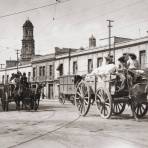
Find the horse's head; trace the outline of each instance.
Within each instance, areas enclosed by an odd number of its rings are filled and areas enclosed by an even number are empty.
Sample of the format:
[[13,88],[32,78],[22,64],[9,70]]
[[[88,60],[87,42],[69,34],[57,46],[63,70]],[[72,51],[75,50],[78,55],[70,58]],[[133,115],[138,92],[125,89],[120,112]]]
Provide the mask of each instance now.
[[36,92],[37,93],[41,93],[42,88],[46,87],[45,86],[45,84],[41,83],[37,83]]
[[14,78],[16,78],[15,74],[13,72],[10,79],[11,82]]

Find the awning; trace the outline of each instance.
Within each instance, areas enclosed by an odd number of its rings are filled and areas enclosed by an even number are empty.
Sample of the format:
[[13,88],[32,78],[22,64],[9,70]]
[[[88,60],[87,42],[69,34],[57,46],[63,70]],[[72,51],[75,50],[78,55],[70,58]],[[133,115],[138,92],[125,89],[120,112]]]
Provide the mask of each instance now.
[[59,64],[59,65],[56,70],[59,71],[62,69],[63,65],[64,64]]

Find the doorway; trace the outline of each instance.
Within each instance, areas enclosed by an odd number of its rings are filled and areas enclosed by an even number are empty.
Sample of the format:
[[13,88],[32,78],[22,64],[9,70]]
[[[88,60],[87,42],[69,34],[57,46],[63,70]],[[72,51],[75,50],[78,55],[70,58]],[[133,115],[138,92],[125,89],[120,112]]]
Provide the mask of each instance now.
[[48,84],[48,97],[49,99],[53,99],[53,84]]

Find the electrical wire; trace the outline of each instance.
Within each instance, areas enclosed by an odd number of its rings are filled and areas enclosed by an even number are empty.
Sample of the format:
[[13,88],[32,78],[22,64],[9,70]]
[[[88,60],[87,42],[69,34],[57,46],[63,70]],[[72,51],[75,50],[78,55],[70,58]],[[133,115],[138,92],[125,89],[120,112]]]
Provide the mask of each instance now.
[[64,3],[69,1],[71,0],[59,1],[61,0],[56,0],[56,2],[55,3],[47,4],[42,6],[36,7],[29,9],[24,10],[12,13],[4,15],[2,15],[1,14],[0,19],[11,16],[16,15],[23,13],[24,13],[36,10],[41,9],[43,8],[52,6],[57,4],[58,3]]
[[[32,11],[38,9],[45,8],[43,7],[48,7],[53,5],[56,6],[57,5],[57,1],[56,3],[46,5],[34,8],[22,11],[13,13],[6,15],[0,16],[0,18],[7,17],[8,16],[15,15],[21,13],[27,12],[28,11]],[[122,8],[122,9],[127,7],[135,5],[141,2],[141,0],[136,1],[135,3],[131,3],[123,7]],[[120,8],[120,12],[121,11],[121,7],[119,8],[116,10],[113,11],[113,13],[117,12],[118,9],[118,13]],[[103,30],[102,34],[103,33],[102,35],[104,35],[104,33],[105,33],[108,31],[104,32]],[[63,2],[69,1],[71,0],[67,0]],[[73,25],[77,24],[76,22],[75,24],[71,24]],[[73,41],[72,39],[69,43]],[[101,16],[103,15],[99,15],[97,16]],[[100,33],[102,33],[100,32],[99,35],[101,35]],[[124,28],[124,27],[125,26],[121,27]],[[128,25],[127,26],[129,29]],[[135,26],[135,23],[134,24]]]

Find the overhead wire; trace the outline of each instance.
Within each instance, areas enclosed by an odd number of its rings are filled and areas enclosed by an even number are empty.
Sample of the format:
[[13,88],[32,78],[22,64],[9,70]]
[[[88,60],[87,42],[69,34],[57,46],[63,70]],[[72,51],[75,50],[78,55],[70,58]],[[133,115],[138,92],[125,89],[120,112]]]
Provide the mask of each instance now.
[[[29,12],[27,11],[32,11],[38,9],[40,9],[46,7],[53,6],[54,4],[55,8],[55,14],[56,12],[56,8],[57,2],[55,3],[49,4],[34,8],[21,11],[9,14],[0,16],[0,18],[7,17],[12,15],[16,15],[22,13]],[[122,10],[121,9],[127,8],[128,7],[133,6],[140,3],[142,1],[140,0],[137,1],[133,3],[131,3],[125,6],[119,8],[110,12],[109,13],[109,14],[114,13],[118,11],[118,12]],[[104,13],[103,15],[98,15],[94,17],[87,19],[87,21],[91,19],[93,19],[100,16],[103,16],[108,13]],[[80,24],[80,22],[76,23],[70,25],[73,25]],[[68,1],[71,1],[69,0],[64,0],[66,1],[61,1],[61,3]],[[55,19],[57,20],[61,18],[59,18],[59,17]],[[104,31],[101,33],[106,33]],[[69,41],[71,42],[74,40]],[[99,35],[101,35],[100,32]],[[54,17],[53,18],[54,20]],[[84,21],[83,22],[84,24]],[[123,27],[124,29],[124,26]]]
[[39,9],[46,8],[44,7],[49,7],[57,4],[58,3],[64,3],[69,1],[71,0],[66,0],[62,1],[60,0],[56,0],[56,2],[54,3],[52,3],[44,5],[38,7],[34,7],[34,8],[24,10],[12,13],[11,13],[4,15],[2,15],[1,14],[0,19],[11,16],[16,15],[23,13],[24,13],[32,11]]
[[72,12],[70,12],[64,15],[57,17],[58,20],[63,19],[65,17],[73,15],[80,13],[83,13],[87,11],[87,12],[95,9],[101,6],[102,5],[108,4],[108,3],[116,0],[109,0],[106,2],[102,2],[98,4],[95,5],[95,7],[88,8],[84,8],[84,9]]
[[[119,8],[109,12],[110,13],[109,14],[117,12],[122,11],[122,9],[136,5],[142,2],[140,1],[142,0],[139,0],[133,3],[131,3],[125,6],[121,7],[119,7]],[[86,21],[90,20],[91,19],[95,19],[96,17],[103,16],[107,15],[108,13],[104,13],[103,15],[98,15],[94,17],[92,17],[86,20],[81,21],[77,23],[70,24],[71,26],[74,25],[80,24],[85,22]],[[55,20],[58,21],[58,19],[61,19],[63,17],[59,17]],[[104,31],[102,32],[101,33],[106,33]],[[144,2],[146,2],[145,0]],[[83,12],[84,12],[84,11],[83,10]],[[106,32],[107,32],[107,31],[106,30]],[[100,32],[99,34],[100,35]],[[103,34],[103,35],[104,35],[105,34]],[[73,40],[72,39],[72,41],[73,41]],[[70,42],[71,42],[71,41],[70,40]]]
[[[142,0],[139,0],[133,3],[128,4],[122,7],[118,7],[118,9],[115,9],[106,13],[100,14],[102,15],[97,15],[93,17],[91,17],[82,21],[77,22],[70,25],[77,25],[88,21],[96,19],[96,18],[106,16],[108,14],[112,14],[113,13],[122,11],[122,9],[129,7],[135,6],[136,5],[142,2],[140,1]],[[148,2],[145,0],[142,4],[145,2]]]
[[[140,1],[142,0],[139,0],[133,3],[131,3],[125,6],[119,8],[110,12],[109,13],[109,14],[114,13],[118,11],[119,12],[120,10],[121,12],[123,8],[132,7],[130,6],[136,5],[142,2]],[[84,21],[83,21],[76,23],[70,25],[76,25],[81,23],[81,22],[84,23]],[[97,15],[97,17],[101,16],[105,16],[107,14],[105,13],[102,15]],[[88,22],[88,20],[96,18],[96,15],[95,17],[88,19],[87,20]],[[123,26],[122,28],[124,28]],[[104,33],[103,31],[102,33]],[[145,2],[146,2],[146,1],[145,0]],[[99,35],[100,35],[100,34],[99,33]],[[86,20],[85,20],[85,21],[86,21]]]

